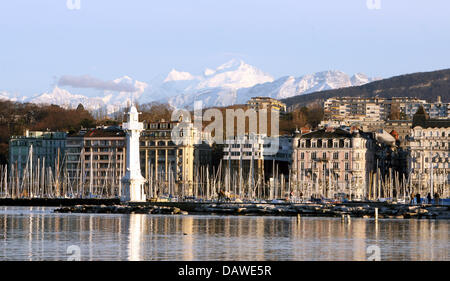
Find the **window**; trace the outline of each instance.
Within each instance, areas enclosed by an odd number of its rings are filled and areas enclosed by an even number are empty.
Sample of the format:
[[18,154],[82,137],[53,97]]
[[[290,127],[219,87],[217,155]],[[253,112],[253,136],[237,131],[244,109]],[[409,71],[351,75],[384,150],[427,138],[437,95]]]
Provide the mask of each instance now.
[[304,159],[305,154],[303,153],[305,152],[301,152],[300,158],[303,159]]
[[333,155],[333,159],[338,159],[339,157],[339,152],[334,152]]
[[316,152],[312,152],[311,157],[312,159],[316,159],[317,157],[317,153]]
[[349,158],[349,154],[347,151],[345,154],[345,160],[348,160]]

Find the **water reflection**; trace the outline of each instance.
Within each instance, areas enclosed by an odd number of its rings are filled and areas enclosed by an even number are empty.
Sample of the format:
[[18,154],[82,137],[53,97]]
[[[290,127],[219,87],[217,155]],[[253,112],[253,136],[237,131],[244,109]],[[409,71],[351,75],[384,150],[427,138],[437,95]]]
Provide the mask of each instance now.
[[50,208],[36,208],[0,207],[0,260],[64,260],[68,258],[66,250],[71,245],[79,246],[81,250],[81,260],[367,260],[367,246],[376,245],[381,249],[381,260],[449,260],[448,249],[448,234],[449,222],[442,220],[379,220],[353,219],[350,223],[332,218],[314,218],[266,217],[202,216],[168,216],[133,214],[129,215],[101,214],[52,214]]

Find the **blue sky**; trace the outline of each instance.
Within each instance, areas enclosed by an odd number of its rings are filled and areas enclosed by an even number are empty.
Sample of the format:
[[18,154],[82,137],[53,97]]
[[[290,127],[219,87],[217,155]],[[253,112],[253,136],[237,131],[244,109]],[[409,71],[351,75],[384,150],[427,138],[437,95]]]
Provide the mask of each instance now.
[[61,75],[88,75],[105,80],[111,80],[125,75],[149,83],[157,75],[167,74],[172,68],[198,74],[207,67],[213,68],[233,58],[240,58],[277,78],[286,75],[298,76],[319,71],[335,69],[349,73],[362,72],[372,76],[388,77],[399,74],[450,68],[450,0],[381,0],[381,10],[367,9],[366,0],[308,0],[167,0],[163,1],[111,0],[81,0],[81,10],[68,10],[65,0],[6,0],[0,2],[0,90],[29,96],[50,90]]

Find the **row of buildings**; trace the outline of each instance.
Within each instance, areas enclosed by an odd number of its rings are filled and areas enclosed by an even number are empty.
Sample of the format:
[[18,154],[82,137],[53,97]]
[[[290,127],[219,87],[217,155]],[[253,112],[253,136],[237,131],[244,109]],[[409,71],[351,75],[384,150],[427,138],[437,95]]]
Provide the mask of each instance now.
[[[385,175],[390,168],[398,172],[399,177],[398,182],[406,181],[405,185],[411,189],[410,193],[416,192],[424,195],[437,193],[449,195],[450,168],[450,103],[444,103],[439,96],[436,102],[429,102],[415,98],[401,97],[386,98],[374,97],[369,98],[355,97],[335,97],[324,101],[324,111],[325,117],[319,126],[326,128],[343,126],[356,127],[365,132],[372,132],[379,145],[385,149],[377,152],[377,163],[366,163],[367,165],[381,169],[380,173]],[[371,178],[371,174],[366,172],[366,181],[378,181]],[[390,136],[385,136],[388,131]],[[394,141],[395,145],[389,144]]]
[[[121,185],[121,180],[126,171],[126,135],[121,127],[112,126],[83,129],[76,133],[70,134],[59,132],[26,132],[25,136],[13,136],[10,141],[10,162],[20,171],[20,178],[30,166],[44,165],[53,169],[57,167],[66,174],[70,182],[77,186],[83,184],[85,194],[99,194],[118,195]],[[172,128],[180,123],[161,120],[159,121],[145,124],[145,129],[140,138],[140,161],[142,174],[148,180],[147,189],[152,180],[167,184],[171,180],[191,185],[194,181],[195,171],[198,167],[210,164],[212,160],[212,146],[205,142],[198,144],[194,143],[196,131],[191,124],[178,132],[182,142],[175,144],[172,140]]]
[[[140,155],[142,175],[148,180],[145,187],[149,197],[161,195],[153,188],[156,183],[165,187],[160,190],[174,193],[178,189],[183,189],[185,195],[199,194],[192,191],[202,173],[210,173],[212,178],[218,175],[212,172],[220,171],[232,178],[227,180],[240,183],[245,179],[250,186],[257,183],[269,183],[261,188],[277,188],[276,181],[288,183],[276,195],[283,197],[292,195],[333,197],[347,196],[355,199],[408,196],[414,192],[424,195],[438,193],[442,196],[449,196],[450,166],[450,118],[430,118],[425,108],[421,105],[410,120],[363,120],[359,123],[346,124],[330,117],[322,123],[320,128],[313,131],[303,128],[294,135],[270,137],[258,134],[247,134],[228,141],[223,145],[216,146],[207,141],[195,141],[207,139],[190,123],[183,123],[183,130],[172,131],[180,122],[161,121],[144,123],[144,130],[140,138]],[[32,161],[34,167],[41,165],[62,169],[74,186],[83,186],[83,194],[105,194],[118,197],[121,187],[121,179],[125,173],[126,145],[124,131],[119,127],[98,127],[71,134],[56,132],[26,132],[25,136],[13,136],[10,141],[10,163],[23,173]],[[248,102],[251,108],[265,108],[284,111],[286,105],[269,98],[255,98]],[[174,139],[183,141],[174,143]],[[277,147],[273,153],[273,144]]]
[[390,98],[374,97],[335,97],[327,99],[324,103],[324,108],[325,120],[333,120],[340,121],[347,120],[347,122],[374,121],[384,121],[390,119],[390,117],[397,114],[405,119],[411,120],[414,114],[422,107],[427,111],[431,118],[450,118],[450,103],[443,103],[440,96],[436,102],[429,102],[420,99],[407,97],[394,97]]

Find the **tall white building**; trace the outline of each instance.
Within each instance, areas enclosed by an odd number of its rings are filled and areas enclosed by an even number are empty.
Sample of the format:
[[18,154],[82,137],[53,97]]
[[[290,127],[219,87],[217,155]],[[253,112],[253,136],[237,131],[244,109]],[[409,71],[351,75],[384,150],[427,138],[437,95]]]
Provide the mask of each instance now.
[[278,168],[278,174],[288,176],[290,165],[292,161],[292,138],[288,136],[269,137],[261,134],[246,134],[248,135],[239,136],[232,140],[227,140],[223,150],[223,157],[224,163],[233,171],[238,171],[242,176],[247,178],[250,172],[256,175],[264,175],[266,180],[277,172],[273,170]]

